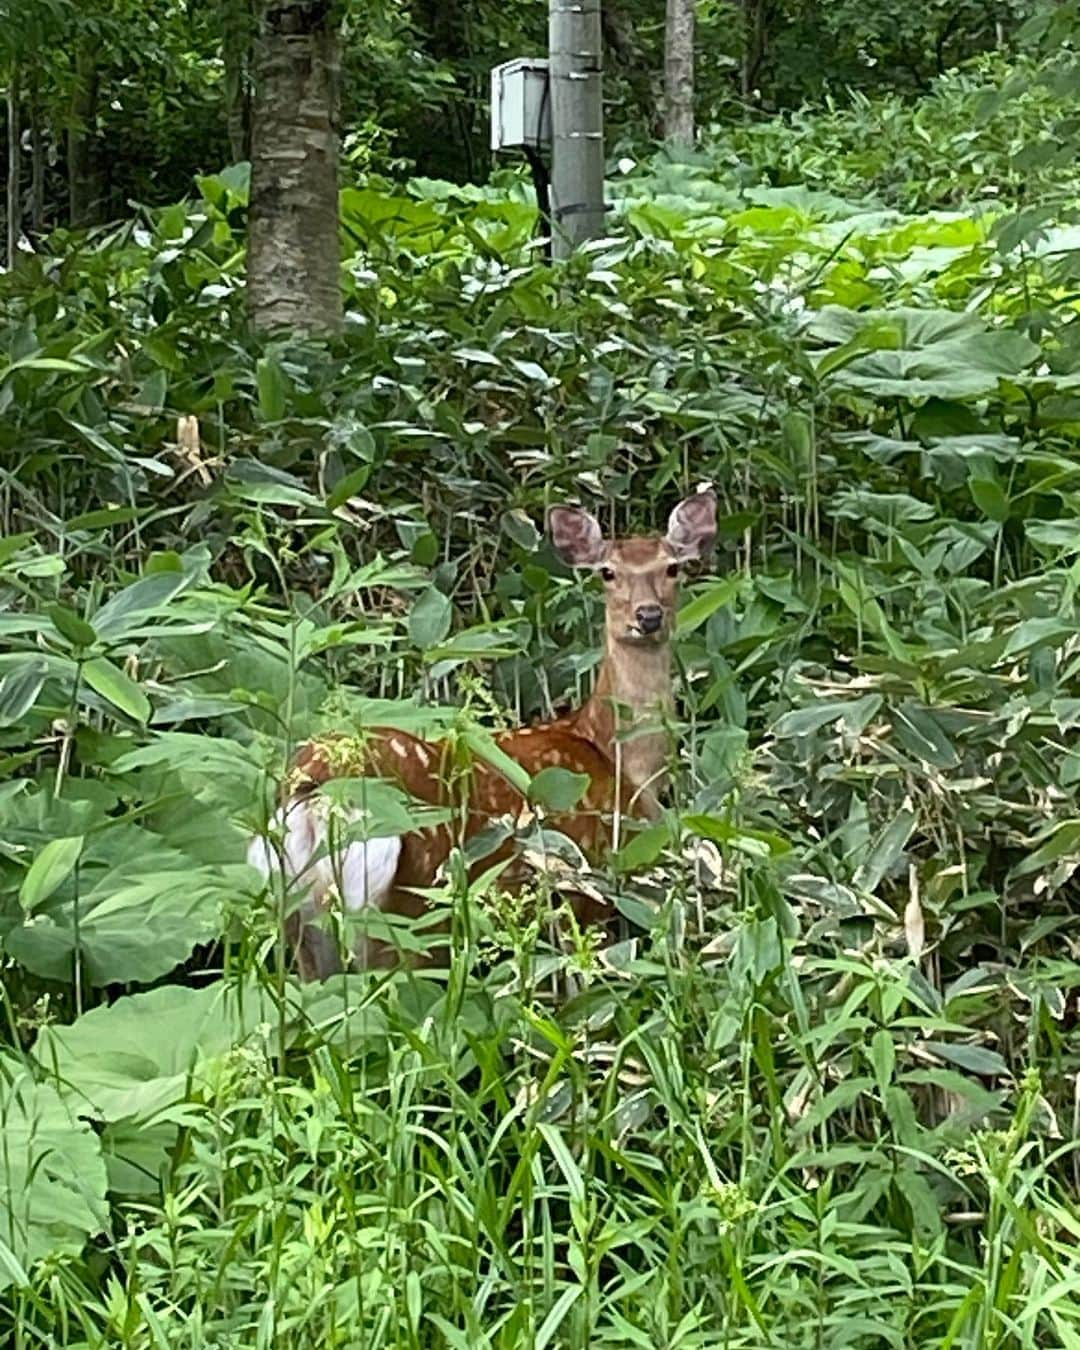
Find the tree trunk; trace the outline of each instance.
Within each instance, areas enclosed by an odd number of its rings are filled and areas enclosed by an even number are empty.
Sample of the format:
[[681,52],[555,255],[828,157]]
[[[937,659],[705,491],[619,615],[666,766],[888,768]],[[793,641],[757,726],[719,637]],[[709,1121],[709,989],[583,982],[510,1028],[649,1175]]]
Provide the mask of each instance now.
[[263,331],[334,332],[342,326],[338,197],[338,156],[337,105],[340,31],[327,0],[270,0],[256,44],[247,276],[250,310],[254,326]]
[[251,158],[252,77],[252,50],[255,33],[255,17],[250,0],[225,0],[222,12],[222,50],[225,72],[225,84],[228,134],[232,161],[238,163]]
[[667,0],[665,39],[665,101],[664,136],[670,145],[693,146],[695,135],[694,112],[694,52],[695,0]]
[[765,57],[767,40],[767,12],[768,0],[742,0],[744,15],[744,46],[740,72],[741,95],[745,101],[750,101],[755,94]]
[[19,81],[19,69],[13,58],[9,74],[7,94],[7,124],[8,154],[6,204],[7,245],[6,250],[7,265],[10,270],[15,266],[21,229],[21,181]]
[[39,83],[36,75],[31,87],[29,108],[30,122],[31,166],[30,228],[32,236],[36,239],[42,234],[44,225],[45,197],[44,168],[45,152],[41,113]]
[[549,0],[549,44],[552,127],[552,164],[551,191],[555,257],[566,258],[582,242],[602,235],[605,227],[602,80],[602,48],[600,0],[580,0],[571,6],[564,0]]
[[81,38],[77,46],[75,60],[75,78],[72,96],[70,125],[68,133],[68,172],[70,225],[76,228],[94,224],[100,220],[106,193],[101,180],[101,164],[96,135],[96,123],[99,81],[95,48],[90,38]]

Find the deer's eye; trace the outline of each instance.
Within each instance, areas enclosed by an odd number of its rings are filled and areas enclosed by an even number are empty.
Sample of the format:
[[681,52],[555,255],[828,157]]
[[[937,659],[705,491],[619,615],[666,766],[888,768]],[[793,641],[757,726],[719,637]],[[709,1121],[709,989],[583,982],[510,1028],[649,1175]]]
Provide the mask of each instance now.
[[615,572],[611,567],[603,566],[599,569],[602,579],[606,582],[612,582],[615,578]]
[[668,576],[673,578],[678,576],[680,568],[678,563],[673,562],[667,566],[666,572]]

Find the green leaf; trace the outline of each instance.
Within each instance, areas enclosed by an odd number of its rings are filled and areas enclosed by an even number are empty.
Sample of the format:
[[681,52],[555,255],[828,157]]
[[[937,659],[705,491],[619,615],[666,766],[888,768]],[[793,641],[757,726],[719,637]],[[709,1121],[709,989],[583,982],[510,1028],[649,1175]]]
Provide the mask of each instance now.
[[874,894],[884,879],[895,867],[903,855],[907,843],[919,818],[914,811],[906,807],[897,813],[873,843],[868,854],[855,873],[853,884],[870,894]]
[[1016,378],[1039,354],[1039,346],[1020,333],[999,328],[988,328],[981,317],[970,312],[940,309],[922,310],[898,306],[892,309],[855,311],[831,304],[810,318],[807,330],[810,337],[831,345],[811,354],[820,377],[840,386],[883,398],[913,398],[966,399],[994,392],[1002,378]]
[[973,477],[969,481],[969,488],[972,498],[979,510],[991,520],[1001,523],[1008,519],[1010,512],[1010,504],[1009,499],[1003,490],[995,481],[987,479],[978,479]]
[[435,586],[430,586],[418,597],[409,614],[408,629],[410,639],[417,648],[425,650],[436,646],[445,639],[450,630],[452,619],[452,605],[450,599]]
[[0,681],[0,728],[16,724],[29,712],[36,702],[48,674],[48,665],[42,658],[32,657],[8,671]]
[[74,647],[83,648],[93,646],[98,639],[95,629],[86,621],[65,606],[55,604],[48,608],[47,613],[56,631]]
[[[771,728],[773,736],[782,739],[808,735],[846,716],[859,700],[845,699],[824,699],[789,711],[781,715]],[[878,707],[881,701],[880,696],[864,696],[877,698]]]
[[540,536],[533,521],[521,510],[510,510],[502,513],[500,520],[502,530],[514,542],[527,552],[533,552],[539,547]]
[[189,585],[191,578],[182,572],[172,571],[161,571],[143,577],[119,591],[98,609],[93,618],[94,629],[102,639],[117,640],[148,616],[162,611],[176,595]]
[[210,1087],[222,1056],[251,1037],[265,1019],[277,1022],[271,996],[256,984],[236,985],[220,980],[199,989],[172,984],[102,1004],[67,1025],[54,1024],[42,1030],[32,1052],[36,1061],[62,1085],[65,1097],[78,1112],[109,1122],[148,1118],[187,1098],[190,1092]]
[[895,1064],[895,1047],[891,1034],[886,1029],[879,1029],[872,1038],[870,1048],[870,1058],[873,1066],[878,1087],[883,1099],[891,1083]]
[[551,811],[570,811],[582,800],[590,785],[590,775],[583,773],[576,773],[558,766],[549,766],[542,769],[533,777],[529,787],[528,796],[529,801]]
[[530,781],[529,775],[523,766],[502,750],[490,734],[481,728],[467,727],[461,734],[461,739],[470,752],[488,763],[497,770],[515,787],[524,795],[528,793]]
[[637,831],[628,841],[611,859],[612,864],[617,871],[627,872],[651,866],[661,855],[672,839],[671,826],[663,821]]
[[905,702],[892,711],[893,728],[897,741],[919,759],[940,768],[954,768],[959,762],[959,756],[932,710],[923,707],[913,702]]
[[267,422],[278,422],[284,418],[287,404],[287,387],[285,377],[277,360],[272,357],[261,357],[257,363],[256,370],[256,380],[258,396],[258,405],[261,418]]
[[777,833],[737,825],[711,814],[701,813],[683,815],[682,822],[686,829],[706,839],[740,848],[754,856],[779,856],[791,851],[791,844]]
[[985,1076],[1009,1076],[1009,1069],[1007,1063],[999,1053],[984,1047],[959,1043],[935,1041],[924,1041],[923,1048],[943,1060],[969,1072]]
[[20,903],[27,912],[31,912],[54,892],[72,872],[82,851],[85,838],[80,835],[53,839],[46,844],[37,855],[27,872],[20,889],[19,896]]
[[135,507],[106,507],[89,511],[70,518],[65,523],[65,529],[72,532],[84,530],[95,530],[129,522],[139,517],[142,513]]
[[569,1148],[561,1131],[555,1125],[541,1122],[536,1127],[547,1143],[567,1184],[571,1202],[581,1204],[585,1199],[585,1188],[583,1176]]
[[109,865],[103,865],[113,827],[85,845],[81,875],[84,882],[77,900],[61,892],[39,903],[36,914],[8,932],[3,944],[8,953],[40,978],[71,982],[76,957],[80,958],[84,981],[95,988],[117,983],[148,983],[169,973],[199,945],[221,935],[223,906],[252,891],[250,869],[245,862],[202,864],[185,852],[163,846],[158,837],[131,825],[121,825],[116,840],[129,840],[120,857],[108,856]]
[[899,1167],[893,1174],[893,1183],[906,1200],[911,1211],[913,1222],[921,1243],[928,1243],[942,1231],[941,1204],[924,1176],[910,1167]]
[[712,585],[706,590],[697,594],[679,610],[677,621],[677,636],[681,637],[695,630],[718,610],[732,601],[739,593],[741,585],[739,579],[729,578]]
[[1080,819],[1069,819],[1061,822],[1053,826],[1048,833],[1042,836],[1042,841],[1036,849],[1015,865],[1011,872],[1014,877],[1021,877],[1040,870],[1065,857],[1080,857]]
[[399,836],[445,822],[452,817],[451,809],[418,802],[393,783],[369,777],[345,777],[330,780],[322,786],[321,794],[329,803],[349,810],[349,816],[342,815],[337,821],[331,814],[330,838],[334,847],[340,848],[354,841],[391,836]]
[[105,1168],[97,1135],[50,1083],[35,1080],[27,1065],[5,1052],[0,1055],[0,1119],[3,1123],[2,1164],[0,1168],[0,1290],[14,1282],[29,1285],[29,1270],[42,1258],[64,1254],[76,1257],[89,1238],[105,1230],[108,1222]]
[[122,712],[136,721],[144,723],[149,719],[152,709],[150,701],[139,687],[126,673],[105,657],[98,657],[82,665],[82,676],[88,685]]

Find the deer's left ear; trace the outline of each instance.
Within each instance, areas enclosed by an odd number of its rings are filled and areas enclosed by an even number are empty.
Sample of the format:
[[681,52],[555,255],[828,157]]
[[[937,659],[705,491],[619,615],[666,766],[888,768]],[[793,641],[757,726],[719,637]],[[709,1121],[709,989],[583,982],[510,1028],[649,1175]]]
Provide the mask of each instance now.
[[712,487],[684,499],[671,513],[665,542],[678,562],[703,557],[713,546],[717,534],[716,511],[716,495]]

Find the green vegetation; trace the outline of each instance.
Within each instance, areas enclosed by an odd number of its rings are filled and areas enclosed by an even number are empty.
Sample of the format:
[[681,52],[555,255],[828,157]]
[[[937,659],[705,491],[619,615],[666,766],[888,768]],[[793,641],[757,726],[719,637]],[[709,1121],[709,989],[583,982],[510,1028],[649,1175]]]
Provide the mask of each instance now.
[[[230,1347],[1080,1347],[1077,866],[1080,862],[1080,376],[1075,81],[1064,61],[991,55],[941,79],[924,99],[896,93],[720,125],[683,157],[639,145],[610,177],[611,233],[556,270],[537,259],[532,193],[506,168],[482,185],[356,175],[342,190],[344,333],[326,340],[253,337],[243,311],[246,169],[205,173],[190,197],[87,232],[58,228],[0,278],[0,934],[0,1335],[12,1346]],[[621,527],[655,524],[685,488],[715,483],[723,513],[716,567],[687,583],[677,645],[682,743],[670,809],[591,878],[625,916],[627,938],[612,949],[548,923],[564,861],[555,849],[534,882],[540,910],[453,862],[436,903],[451,913],[454,961],[445,973],[369,972],[302,987],[277,957],[283,917],[243,859],[298,742],[316,731],[389,721],[449,727],[466,756],[484,726],[544,714],[588,686],[602,605],[595,584],[571,577],[537,533],[547,503],[578,498]],[[389,792],[371,807],[399,826],[415,808]]]

